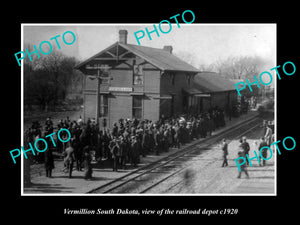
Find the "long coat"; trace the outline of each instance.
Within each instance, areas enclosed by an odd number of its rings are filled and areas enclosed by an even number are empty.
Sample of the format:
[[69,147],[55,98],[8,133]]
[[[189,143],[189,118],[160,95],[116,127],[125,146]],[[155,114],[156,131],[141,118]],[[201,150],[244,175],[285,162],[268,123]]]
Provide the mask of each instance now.
[[89,146],[86,146],[84,149],[84,176],[85,179],[88,179],[92,177],[92,169],[91,160],[92,160],[91,156],[89,152]]
[[[260,150],[260,149],[266,146],[268,146],[267,142],[263,141],[261,141],[258,148],[259,152]],[[267,157],[267,148],[264,148],[261,152],[262,157],[265,158]]]
[[44,158],[45,168],[46,170],[50,170],[54,169],[54,160],[52,152],[52,150],[53,149],[49,148],[45,151]]
[[225,142],[223,142],[222,147],[223,153],[223,157],[226,157],[228,154],[228,144]]
[[249,153],[250,149],[250,146],[248,142],[243,142],[243,144],[242,142],[240,146],[243,150],[243,152],[245,155]]

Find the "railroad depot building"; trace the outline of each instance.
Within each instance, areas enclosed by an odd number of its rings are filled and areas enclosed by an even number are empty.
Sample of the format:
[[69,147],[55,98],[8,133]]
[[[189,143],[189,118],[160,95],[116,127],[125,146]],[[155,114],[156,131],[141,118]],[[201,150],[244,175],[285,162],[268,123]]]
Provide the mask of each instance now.
[[129,44],[127,42],[127,30],[119,30],[119,40],[100,52],[77,65],[75,68],[80,70],[85,75],[83,92],[84,104],[84,111],[83,115],[85,122],[89,118],[96,118],[97,114],[96,106],[99,107],[98,111],[100,126],[105,118],[108,127],[110,127],[121,118],[125,119],[128,118],[146,119],[156,121],[163,116],[167,117],[177,115],[188,111],[199,112],[203,111],[215,106],[223,108],[236,102],[237,96],[234,83],[219,76],[219,74],[208,72],[202,72],[172,54],[173,49],[172,46],[165,46],[161,49]]

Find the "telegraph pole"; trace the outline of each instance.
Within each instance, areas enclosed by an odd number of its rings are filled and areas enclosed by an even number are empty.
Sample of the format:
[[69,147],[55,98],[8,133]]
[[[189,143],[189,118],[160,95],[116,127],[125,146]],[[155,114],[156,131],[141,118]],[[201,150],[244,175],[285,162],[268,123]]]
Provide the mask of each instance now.
[[97,123],[99,127],[99,123],[100,107],[99,101],[100,87],[101,78],[100,75],[100,67],[97,67],[97,85],[96,100],[96,125]]
[[107,70],[112,68],[105,64],[106,65],[103,65],[97,64],[97,68],[96,66],[97,71],[97,75],[96,77],[97,81],[97,85],[96,100],[96,124],[100,125],[99,121],[100,113],[100,100],[99,102],[100,94],[100,86],[103,75]]

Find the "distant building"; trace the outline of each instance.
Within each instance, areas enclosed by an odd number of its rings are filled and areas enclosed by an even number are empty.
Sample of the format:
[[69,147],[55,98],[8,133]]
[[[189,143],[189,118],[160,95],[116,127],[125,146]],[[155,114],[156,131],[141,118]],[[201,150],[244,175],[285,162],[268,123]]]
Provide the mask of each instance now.
[[237,102],[237,92],[233,82],[221,76],[222,75],[217,73],[211,72],[200,72],[195,75],[193,82],[192,89],[182,90],[185,92],[187,92],[189,97],[188,106],[196,110],[196,112],[200,112],[204,110],[208,110],[217,106],[222,109],[226,109],[226,107],[230,107]]
[[[163,115],[167,117],[186,112],[191,109],[197,112],[201,112],[217,105],[222,108],[236,100],[236,94],[234,83],[221,77],[214,73],[206,72],[202,72],[172,54],[173,49],[172,46],[165,46],[161,49],[129,44],[127,42],[127,30],[119,30],[119,41],[115,43],[79,64],[75,67],[85,74],[83,94],[84,96],[84,118],[85,122],[89,118],[95,118],[96,114],[96,107],[97,79],[94,78],[98,73],[102,74],[103,78],[100,85],[99,98],[100,121],[106,120],[109,127],[121,118],[127,118],[148,119],[154,121],[158,120]],[[104,71],[96,68],[101,65],[105,65],[110,68]]]

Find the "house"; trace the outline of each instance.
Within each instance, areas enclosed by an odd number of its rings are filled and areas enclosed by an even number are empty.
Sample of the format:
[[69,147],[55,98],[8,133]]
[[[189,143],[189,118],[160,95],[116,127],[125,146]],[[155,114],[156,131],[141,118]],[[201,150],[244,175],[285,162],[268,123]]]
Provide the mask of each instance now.
[[[167,117],[186,112],[191,106],[195,106],[198,103],[206,107],[220,104],[225,105],[224,99],[227,100],[232,97],[230,93],[235,89],[234,84],[230,87],[223,87],[224,83],[220,81],[221,84],[214,85],[215,79],[218,80],[215,74],[211,73],[211,78],[194,67],[172,54],[173,46],[165,46],[161,49],[129,44],[127,42],[127,30],[119,30],[119,40],[105,49],[77,65],[75,68],[81,71],[85,74],[83,95],[84,101],[84,118],[85,122],[89,118],[97,118],[97,112],[100,120],[100,126],[105,120],[108,127],[110,127],[121,118],[130,118],[145,119],[156,121],[163,115]],[[99,109],[96,110],[98,104]]]

